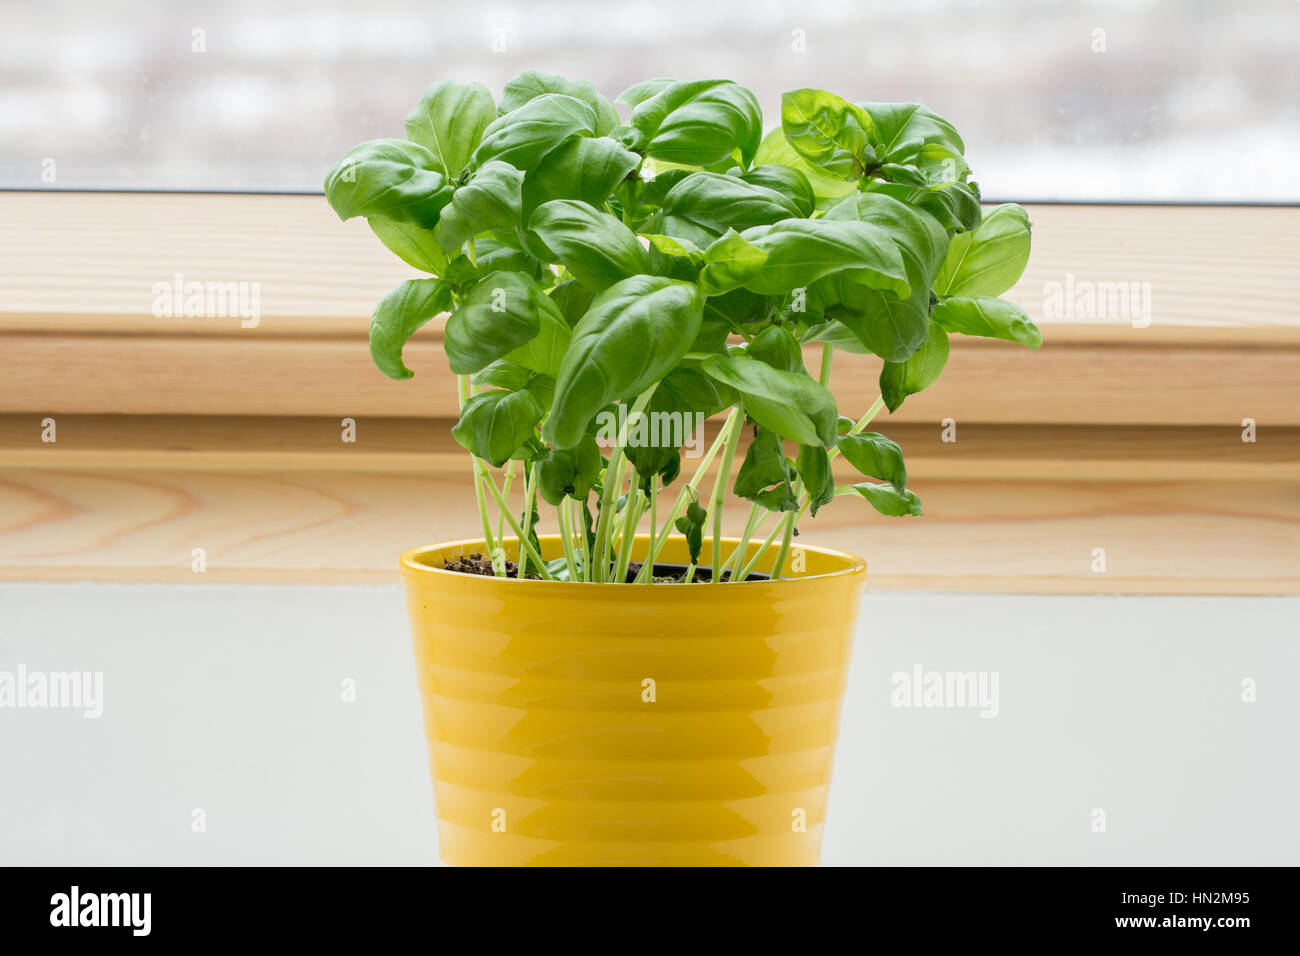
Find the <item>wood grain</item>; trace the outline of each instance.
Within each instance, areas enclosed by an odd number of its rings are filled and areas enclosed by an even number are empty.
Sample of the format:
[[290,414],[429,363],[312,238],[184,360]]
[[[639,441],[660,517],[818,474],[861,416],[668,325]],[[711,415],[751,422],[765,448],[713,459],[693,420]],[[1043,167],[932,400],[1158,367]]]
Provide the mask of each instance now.
[[[259,282],[263,334],[363,334],[375,302],[397,282],[416,274],[381,245],[360,219],[341,224],[320,196],[222,195],[0,192],[0,219],[8,226],[0,236],[0,328],[15,331],[138,331],[164,335],[213,334],[247,337],[237,319],[153,317],[153,287],[179,274],[191,282]],[[1226,329],[1234,342],[1300,343],[1300,210],[1288,207],[1211,207],[1030,204],[1034,232],[1033,255],[1021,281],[1008,293],[1059,342],[1080,340],[1130,343],[1222,341]],[[1077,282],[1150,282],[1152,324],[1136,330],[1130,321],[1104,316],[1069,318],[1044,314],[1047,286],[1069,276]]]
[[[456,415],[455,385],[436,337],[428,336],[407,346],[407,361],[416,378],[399,383],[385,378],[372,364],[364,342],[344,338],[234,337],[0,333],[0,411],[47,413],[384,416],[443,417]],[[945,375],[933,387],[908,399],[892,420],[937,422],[948,417],[971,422],[1238,425],[1246,416],[1267,425],[1300,425],[1300,347],[1179,345],[1128,347],[1089,343],[1045,344],[1038,353],[1002,342],[963,339],[955,342]],[[878,394],[879,360],[840,352],[835,357],[833,388],[846,413],[866,409]]]
[[[55,444],[42,442],[42,417],[29,414],[0,415],[0,458],[8,468],[94,469],[108,467],[272,471],[278,469],[458,473],[465,468],[465,452],[449,435],[453,419],[354,418],[354,442],[344,442],[340,420],[308,417],[285,417],[71,415],[58,417]],[[1032,426],[975,423],[958,425],[954,441],[944,441],[944,429],[935,424],[893,423],[884,418],[871,425],[902,445],[911,467],[933,477],[988,480],[1049,479],[1144,481],[1177,478],[1234,481],[1300,480],[1300,428],[1262,428],[1255,443],[1243,442],[1240,427]],[[716,433],[717,417],[705,423],[705,445]],[[750,440],[747,432],[741,437],[741,455]]]
[[[476,534],[477,521],[464,457],[447,437],[447,422],[360,418],[355,446],[341,443],[337,422],[322,419],[69,417],[60,421],[56,445],[41,445],[33,416],[4,416],[0,429],[0,579],[194,580],[192,549],[204,548],[207,580],[328,583],[394,581],[397,554],[412,546]],[[1236,429],[961,426],[956,444],[942,442],[933,426],[902,425],[887,430],[907,451],[911,485],[926,502],[924,519],[884,519],[855,499],[839,498],[805,526],[805,540],[860,552],[870,560],[872,587],[1100,593],[1298,593],[1300,581],[1300,429],[1262,429],[1255,444],[1244,444]],[[745,509],[735,504],[726,513],[732,528],[739,528]],[[1092,571],[1096,548],[1106,550],[1107,571]]]
[[[0,578],[190,580],[193,548],[206,549],[209,581],[392,581],[397,553],[411,546],[477,532],[464,456],[447,435],[456,404],[437,319],[418,332],[407,351],[416,379],[392,383],[371,366],[365,343],[368,316],[379,297],[412,272],[385,250],[361,222],[339,224],[319,197],[0,193],[0,452]],[[943,379],[876,425],[903,443],[926,518],[882,519],[860,502],[840,498],[805,528],[807,540],[845,547],[870,558],[873,587],[1151,593],[1296,593],[1300,586],[1300,213],[1295,208],[1034,206],[1034,256],[1010,295],[1044,328],[1046,343],[1038,354],[999,342],[959,338]],[[238,318],[160,318],[153,315],[154,284],[184,281],[257,283],[261,318],[256,328],[242,328]],[[1152,324],[1142,329],[1116,315],[1045,315],[1052,283],[1137,283],[1150,297]],[[876,396],[877,362],[839,352],[835,365],[836,393],[845,411],[864,409]],[[40,442],[44,418],[55,418],[59,442]],[[939,422],[955,419],[958,442],[941,442]],[[357,444],[339,439],[343,417],[355,419]],[[1258,442],[1241,442],[1241,422],[1258,422]],[[1097,547],[1108,555],[1104,574],[1091,570]]]

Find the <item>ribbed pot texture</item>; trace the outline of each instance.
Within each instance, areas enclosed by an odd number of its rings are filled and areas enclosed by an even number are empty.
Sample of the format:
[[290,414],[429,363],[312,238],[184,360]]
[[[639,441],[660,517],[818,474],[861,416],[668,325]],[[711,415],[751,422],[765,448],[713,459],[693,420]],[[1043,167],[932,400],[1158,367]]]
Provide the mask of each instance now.
[[[484,549],[480,540],[411,551],[402,561],[433,781],[441,859],[451,865],[816,865],[819,857],[841,707],[866,565],[851,554],[804,546],[783,580],[724,584],[594,584],[503,579],[443,571],[443,561]],[[685,563],[685,542],[673,539],[659,561]],[[542,537],[542,553],[548,558],[561,555],[558,537]],[[634,555],[645,554],[646,540],[640,537]]]

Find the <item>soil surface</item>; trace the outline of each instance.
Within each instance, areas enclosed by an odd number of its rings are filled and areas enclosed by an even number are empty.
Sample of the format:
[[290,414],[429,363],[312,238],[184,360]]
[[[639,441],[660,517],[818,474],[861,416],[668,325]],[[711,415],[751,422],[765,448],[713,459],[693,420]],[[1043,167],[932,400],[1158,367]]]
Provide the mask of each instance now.
[[[494,570],[490,559],[481,553],[476,552],[445,563],[443,569],[456,572],[475,575],[494,576]],[[513,578],[518,578],[518,565],[514,562],[506,561],[506,577]],[[540,579],[540,574],[530,571],[525,575],[525,579]]]
[[[443,569],[460,573],[488,576],[494,576],[491,560],[481,553],[476,552],[445,563]],[[655,567],[652,579],[653,583],[682,583],[688,569],[682,565],[660,564]],[[712,570],[706,567],[696,567],[691,583],[711,582]],[[626,583],[633,583],[642,566],[636,562],[629,564]],[[506,561],[506,578],[518,578],[518,565],[514,562]],[[749,581],[768,580],[768,574],[752,573],[745,579]],[[539,579],[541,575],[531,570],[525,575],[525,579]],[[730,580],[730,572],[724,572],[723,581]]]

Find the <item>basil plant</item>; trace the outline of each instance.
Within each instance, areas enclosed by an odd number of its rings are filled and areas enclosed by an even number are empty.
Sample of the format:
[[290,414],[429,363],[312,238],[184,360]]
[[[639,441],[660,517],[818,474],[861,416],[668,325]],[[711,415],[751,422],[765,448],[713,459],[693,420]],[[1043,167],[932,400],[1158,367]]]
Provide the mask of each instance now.
[[[389,250],[429,277],[404,281],[377,305],[369,332],[372,359],[392,379],[410,378],[401,351],[413,331],[446,312],[445,351],[459,388],[460,416],[452,435],[471,455],[483,536],[497,574],[508,573],[501,543],[508,533],[520,541],[518,576],[587,581],[652,581],[655,560],[673,531],[684,535],[702,580],[741,582],[773,546],[772,578],[782,576],[798,523],[841,494],[859,497],[885,516],[920,515],[898,444],[867,428],[875,415],[934,383],[945,366],[952,333],[997,338],[1038,348],[1041,334],[1019,307],[998,297],[1017,281],[1030,255],[1030,224],[1024,209],[1011,203],[984,212],[954,125],[917,103],[852,103],[824,90],[800,89],[783,95],[780,126],[765,135],[753,92],[729,80],[649,80],[621,93],[621,112],[588,83],[529,70],[507,84],[498,102],[483,85],[443,81],[428,88],[406,119],[406,138],[368,141],[350,150],[325,178],[325,197],[342,220],[362,216]],[[843,416],[829,385],[836,350],[879,358],[879,399]],[[728,491],[751,503],[740,547],[723,549],[722,511]],[[536,534],[542,503],[555,510],[564,556],[543,560]],[[717,437],[688,449],[697,422],[720,415]],[[650,557],[630,570],[633,539],[645,522]],[[863,480],[837,486],[831,463],[841,456]],[[716,478],[705,492],[706,471],[716,461]],[[523,505],[507,504],[514,485]]]

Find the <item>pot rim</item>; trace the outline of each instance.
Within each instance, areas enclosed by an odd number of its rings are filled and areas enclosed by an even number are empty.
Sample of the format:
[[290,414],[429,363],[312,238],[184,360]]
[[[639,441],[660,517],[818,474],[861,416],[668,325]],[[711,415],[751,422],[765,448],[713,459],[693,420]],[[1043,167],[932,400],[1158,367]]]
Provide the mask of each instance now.
[[[619,582],[550,581],[539,578],[506,578],[453,571],[424,562],[421,558],[430,553],[474,546],[482,553],[485,541],[481,538],[467,538],[427,545],[406,551],[399,560],[403,572],[421,575],[430,574],[449,579],[460,579],[497,586],[564,589],[564,593],[572,595],[580,588],[587,591],[634,588],[639,592],[647,586]],[[821,546],[799,544],[802,550],[842,561],[843,567],[827,571],[784,578],[739,582],[738,586],[753,589],[775,589],[856,576],[865,579],[867,564],[865,559],[851,553]],[[717,593],[707,586],[674,588],[670,585],[659,585],[663,589],[682,594]],[[560,534],[538,535],[540,542],[559,542]],[[741,540],[736,537],[723,537],[722,541],[735,547]],[[636,534],[636,543],[649,542],[648,534]],[[506,544],[518,544],[517,536],[501,539]],[[761,542],[750,541],[750,548],[757,547]]]

